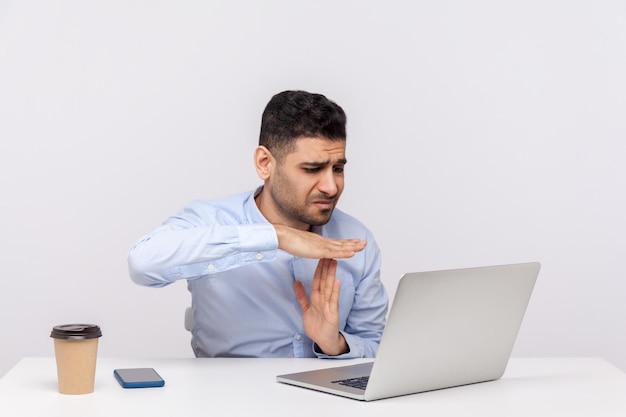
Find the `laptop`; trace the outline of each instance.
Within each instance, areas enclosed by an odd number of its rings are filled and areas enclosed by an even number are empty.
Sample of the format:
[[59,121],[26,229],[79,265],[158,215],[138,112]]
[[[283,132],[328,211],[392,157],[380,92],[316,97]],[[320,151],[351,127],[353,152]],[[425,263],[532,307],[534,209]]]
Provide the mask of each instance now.
[[400,279],[375,360],[359,364],[280,375],[276,377],[278,382],[311,389],[359,400],[368,401],[495,380],[503,375],[507,365],[540,268],[539,262],[403,274]]

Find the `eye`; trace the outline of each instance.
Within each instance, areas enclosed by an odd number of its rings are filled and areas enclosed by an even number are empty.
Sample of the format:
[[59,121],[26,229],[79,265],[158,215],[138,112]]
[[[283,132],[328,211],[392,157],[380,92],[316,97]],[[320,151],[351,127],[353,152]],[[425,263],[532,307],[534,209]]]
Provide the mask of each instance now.
[[303,170],[307,173],[312,173],[310,174],[316,173],[320,171],[320,168],[318,167],[315,167],[311,168],[303,168]]
[[343,174],[344,172],[344,167],[342,166],[338,166],[333,168],[333,172],[339,174]]

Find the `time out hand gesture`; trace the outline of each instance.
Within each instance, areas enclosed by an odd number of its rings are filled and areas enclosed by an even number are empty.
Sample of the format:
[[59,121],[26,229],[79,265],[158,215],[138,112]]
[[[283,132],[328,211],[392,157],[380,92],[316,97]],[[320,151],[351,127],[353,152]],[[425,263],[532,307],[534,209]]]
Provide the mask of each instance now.
[[333,356],[348,352],[348,347],[344,338],[338,330],[339,318],[339,304],[340,282],[335,276],[337,267],[337,260],[324,258],[319,261],[313,279],[310,300],[308,299],[302,282],[296,281],[294,285],[294,291],[302,310],[303,318],[303,326],[306,333],[319,347],[325,354]]

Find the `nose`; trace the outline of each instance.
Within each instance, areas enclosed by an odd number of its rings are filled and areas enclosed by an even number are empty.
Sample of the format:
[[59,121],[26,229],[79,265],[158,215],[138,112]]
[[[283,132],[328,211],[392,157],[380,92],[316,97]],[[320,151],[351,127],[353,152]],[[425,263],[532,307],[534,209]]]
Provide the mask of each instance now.
[[320,179],[318,186],[319,191],[333,198],[337,193],[339,188],[336,177],[332,169],[324,170]]

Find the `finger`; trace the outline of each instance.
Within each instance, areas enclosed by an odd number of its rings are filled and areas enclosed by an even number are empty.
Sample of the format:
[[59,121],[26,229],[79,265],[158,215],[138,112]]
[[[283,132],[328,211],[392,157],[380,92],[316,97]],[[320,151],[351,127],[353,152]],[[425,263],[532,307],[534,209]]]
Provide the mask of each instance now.
[[295,281],[294,284],[294,292],[299,303],[302,311],[306,311],[309,307],[309,302],[303,285],[301,281]]
[[362,251],[367,244],[367,240],[355,239],[350,239],[346,240],[334,240],[326,249],[326,258],[348,258],[354,256],[358,252]]
[[312,285],[312,293],[315,292],[319,292],[320,290],[321,280],[324,263],[324,259],[320,259],[318,262],[316,269],[314,273]]
[[332,260],[328,260],[327,265],[324,272],[325,273],[324,292],[324,301],[329,302],[333,294],[333,289],[336,278],[337,261],[333,259]]
[[329,302],[329,307],[328,307],[330,311],[333,315],[338,315],[339,307],[340,287],[341,281],[336,279],[333,286],[332,295]]
[[325,300],[326,287],[328,266],[329,259],[325,258],[319,261],[320,268],[320,272],[319,291],[322,297],[322,300]]

